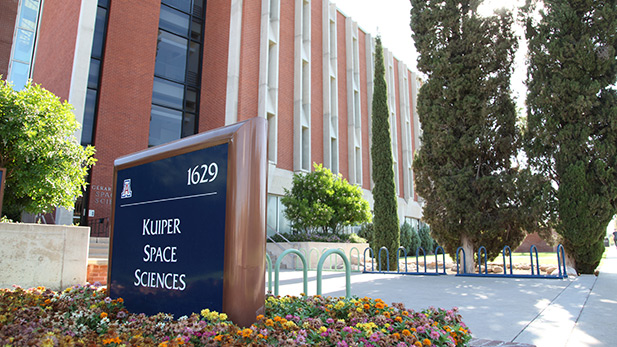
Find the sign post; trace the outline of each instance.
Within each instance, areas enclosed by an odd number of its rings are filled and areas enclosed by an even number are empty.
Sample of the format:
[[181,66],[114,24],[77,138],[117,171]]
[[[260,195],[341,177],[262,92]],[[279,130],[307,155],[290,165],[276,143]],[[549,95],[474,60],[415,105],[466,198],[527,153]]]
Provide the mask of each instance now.
[[254,119],[217,129],[119,158],[115,161],[112,214],[111,245],[109,262],[108,287],[110,296],[124,298],[127,310],[149,314],[172,313],[177,318],[206,308],[226,313],[239,326],[250,326],[265,304],[266,130],[266,121],[260,117]]
[[3,200],[4,188],[6,176],[6,169],[4,168],[0,168],[0,218],[2,215],[2,204]]

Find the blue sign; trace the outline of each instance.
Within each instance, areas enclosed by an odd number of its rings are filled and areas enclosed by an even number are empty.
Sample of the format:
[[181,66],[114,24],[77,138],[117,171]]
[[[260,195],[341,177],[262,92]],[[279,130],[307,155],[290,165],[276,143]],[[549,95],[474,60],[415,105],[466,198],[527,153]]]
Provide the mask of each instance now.
[[117,170],[110,270],[108,281],[109,295],[116,298],[123,297],[128,310],[136,313],[155,314],[160,312],[171,313],[177,318],[207,308],[221,312],[222,308],[228,152],[228,143],[202,149]]

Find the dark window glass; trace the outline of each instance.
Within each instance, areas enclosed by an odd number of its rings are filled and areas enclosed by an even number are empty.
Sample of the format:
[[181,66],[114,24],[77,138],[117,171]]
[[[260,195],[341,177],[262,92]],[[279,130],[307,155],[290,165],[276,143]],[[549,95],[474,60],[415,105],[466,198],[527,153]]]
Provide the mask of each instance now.
[[197,20],[193,20],[191,26],[191,38],[192,40],[201,41],[202,29],[202,22]]
[[95,30],[93,39],[92,54],[93,57],[100,58],[102,57],[102,53],[105,34],[106,16],[107,10],[98,6],[97,11],[95,26]]
[[99,0],[98,2],[98,6],[109,7],[109,0]]
[[191,135],[195,134],[195,114],[189,113],[184,113],[182,132],[182,137],[190,136]]
[[91,144],[93,140],[93,133],[96,105],[97,91],[92,89],[87,89],[82,130],[81,143],[83,145]]
[[203,14],[204,0],[194,0],[193,3],[193,15],[200,18],[203,18]]
[[197,91],[193,89],[189,89],[186,91],[185,106],[185,110],[191,112],[195,113],[197,108]]
[[184,96],[184,85],[168,81],[155,77],[154,79],[153,90],[152,103],[163,106],[167,106],[172,107],[178,109],[182,109]]
[[187,84],[197,86],[199,83],[198,79],[199,69],[199,65],[200,51],[201,45],[194,42],[190,42],[188,69],[187,79],[186,80]]
[[159,106],[153,105],[151,111],[151,115],[149,137],[149,145],[154,146],[166,143],[181,138],[182,118],[182,112]]
[[188,36],[189,24],[189,16],[169,7],[163,5],[161,8],[159,26],[161,28],[180,35],[184,36]]
[[155,65],[155,75],[163,77],[180,82],[184,82],[185,78],[187,48],[188,44],[188,40],[182,38],[172,34],[159,30],[157,53]]
[[192,1],[188,0],[162,0],[162,3],[178,9],[185,12],[190,13],[191,11],[191,5]]
[[96,59],[91,59],[90,68],[89,67],[88,86],[86,87],[96,89],[98,88],[99,79],[100,67],[100,61]]

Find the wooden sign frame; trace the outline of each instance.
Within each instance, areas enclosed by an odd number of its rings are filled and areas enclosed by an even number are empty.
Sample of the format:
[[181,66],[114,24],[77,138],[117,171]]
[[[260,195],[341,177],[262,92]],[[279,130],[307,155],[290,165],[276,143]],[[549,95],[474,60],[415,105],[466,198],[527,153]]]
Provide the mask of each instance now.
[[[266,206],[267,182],[267,120],[255,117],[249,120],[189,137],[119,158],[114,163],[113,191],[108,278],[109,293],[114,296],[114,274],[112,270],[115,261],[124,262],[123,258],[113,259],[114,236],[119,232],[129,232],[117,228],[115,218],[123,183],[118,181],[118,172],[121,170],[225,144],[228,150],[225,219],[223,286],[222,309],[239,326],[249,326],[255,322],[255,317],[263,311],[265,303]],[[206,255],[194,258],[194,262],[203,262]],[[193,313],[198,311],[209,307],[195,307]],[[186,177],[186,168],[177,168],[183,172]],[[135,251],[144,255],[140,248]]]

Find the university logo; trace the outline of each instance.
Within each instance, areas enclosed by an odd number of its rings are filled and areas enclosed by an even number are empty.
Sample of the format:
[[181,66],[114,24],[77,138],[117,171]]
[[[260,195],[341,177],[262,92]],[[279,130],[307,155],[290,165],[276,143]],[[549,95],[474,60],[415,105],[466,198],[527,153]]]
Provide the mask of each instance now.
[[131,183],[131,179],[125,179],[123,183],[123,188],[121,194],[121,199],[130,198],[132,197]]

